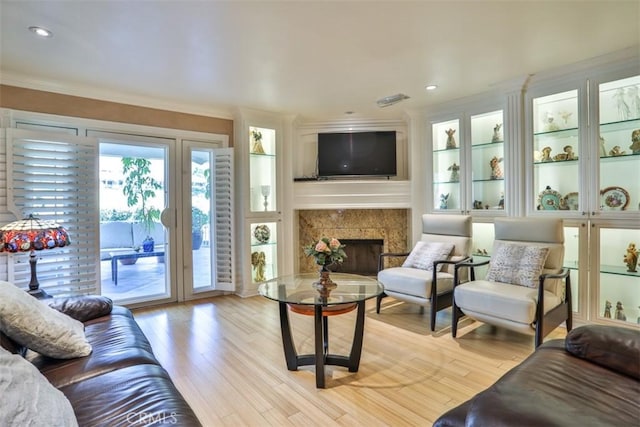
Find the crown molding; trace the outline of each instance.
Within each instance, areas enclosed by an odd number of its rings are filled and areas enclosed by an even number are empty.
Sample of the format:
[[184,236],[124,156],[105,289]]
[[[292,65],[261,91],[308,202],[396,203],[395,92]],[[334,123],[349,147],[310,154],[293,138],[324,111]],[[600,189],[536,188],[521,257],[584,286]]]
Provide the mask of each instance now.
[[233,120],[233,108],[213,108],[200,105],[179,103],[172,100],[140,96],[83,85],[70,84],[52,80],[44,80],[28,76],[19,75],[11,72],[0,71],[0,84],[73,96],[123,104],[196,115]]

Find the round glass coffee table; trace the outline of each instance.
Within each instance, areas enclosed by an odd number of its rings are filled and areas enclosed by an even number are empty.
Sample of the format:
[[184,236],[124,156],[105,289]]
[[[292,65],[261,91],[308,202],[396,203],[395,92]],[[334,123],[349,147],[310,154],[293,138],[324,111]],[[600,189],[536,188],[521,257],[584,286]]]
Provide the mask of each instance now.
[[[383,292],[383,287],[376,279],[358,275],[339,273],[331,273],[330,278],[337,286],[327,293],[313,285],[320,278],[314,273],[303,273],[275,278],[259,285],[259,293],[263,296],[278,302],[284,352],[288,370],[295,371],[299,366],[315,365],[316,373],[316,387],[325,388],[324,365],[333,365],[347,367],[350,373],[358,371],[362,349],[365,313],[365,301],[375,297]],[[328,339],[328,316],[347,313],[357,308],[355,328],[351,351],[349,356],[330,354]],[[315,354],[298,355],[294,345],[288,315],[289,310],[302,314],[313,315],[315,319],[314,326]]]

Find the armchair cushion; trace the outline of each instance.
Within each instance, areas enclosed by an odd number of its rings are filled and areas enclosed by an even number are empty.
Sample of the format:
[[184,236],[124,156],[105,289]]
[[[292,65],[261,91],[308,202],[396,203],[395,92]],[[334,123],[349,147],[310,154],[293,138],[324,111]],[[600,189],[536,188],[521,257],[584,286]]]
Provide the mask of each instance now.
[[[455,301],[465,312],[478,316],[486,316],[505,320],[525,325],[529,325],[535,321],[538,294],[537,290],[522,286],[514,286],[510,284],[483,280],[477,280],[472,282],[464,283],[456,287]],[[544,308],[546,313],[561,303],[561,299],[551,292],[544,291]]]
[[[385,291],[415,296],[427,299],[431,299],[431,292],[433,272],[421,269],[402,267],[394,267],[382,270],[378,274],[378,280],[385,285]],[[451,291],[453,287],[453,275],[445,272],[437,272],[438,290],[438,294]]]
[[[440,260],[446,260],[454,249],[454,245],[451,243],[431,242],[419,241],[404,262],[402,267],[423,269],[422,270],[432,271],[434,262]],[[443,265],[439,264],[436,268],[436,271],[440,271]]]
[[532,288],[537,288],[539,281],[539,277],[542,272],[550,248],[530,245],[499,242],[494,243],[494,252],[491,258],[486,280],[524,286]]

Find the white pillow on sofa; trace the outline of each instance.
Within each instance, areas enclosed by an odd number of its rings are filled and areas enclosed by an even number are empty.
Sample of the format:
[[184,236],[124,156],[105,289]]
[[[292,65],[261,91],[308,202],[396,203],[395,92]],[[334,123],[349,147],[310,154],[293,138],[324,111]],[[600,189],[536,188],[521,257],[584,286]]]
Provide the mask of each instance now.
[[78,426],[72,406],[64,394],[53,386],[32,364],[20,356],[12,354],[0,347],[0,400],[0,423],[4,426]]
[[[418,241],[415,246],[402,265],[403,267],[416,268],[430,271],[433,270],[433,262],[440,260],[447,260],[453,250],[454,246],[452,243],[431,242]],[[440,271],[443,265],[444,264],[439,264],[436,271]]]
[[64,314],[59,312],[8,282],[0,281],[0,330],[19,344],[48,357],[64,359],[86,356],[90,354],[92,349],[84,334],[84,324]]

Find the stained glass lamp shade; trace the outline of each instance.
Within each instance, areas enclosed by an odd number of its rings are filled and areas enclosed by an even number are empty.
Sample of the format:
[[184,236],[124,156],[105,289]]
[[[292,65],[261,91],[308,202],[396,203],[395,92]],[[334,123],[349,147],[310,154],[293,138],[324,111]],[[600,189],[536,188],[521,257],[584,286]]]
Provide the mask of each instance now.
[[44,250],[68,246],[70,242],[67,231],[61,226],[54,222],[33,217],[33,215],[29,215],[29,217],[24,219],[15,221],[0,228],[0,252],[30,252],[30,257],[31,279],[29,285],[29,293],[34,296],[40,298],[49,297],[43,290],[39,289],[39,284],[36,273],[36,266],[37,258],[34,251]]

